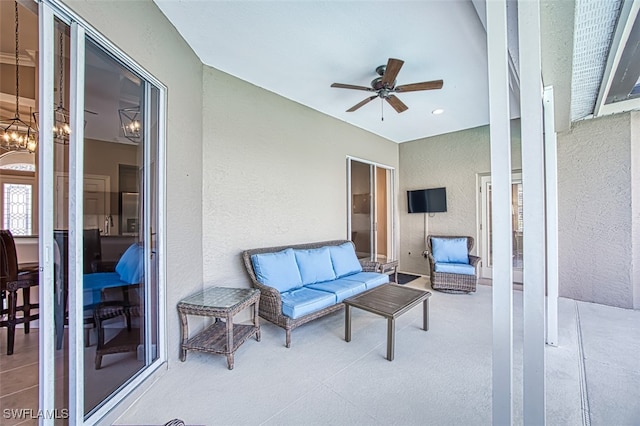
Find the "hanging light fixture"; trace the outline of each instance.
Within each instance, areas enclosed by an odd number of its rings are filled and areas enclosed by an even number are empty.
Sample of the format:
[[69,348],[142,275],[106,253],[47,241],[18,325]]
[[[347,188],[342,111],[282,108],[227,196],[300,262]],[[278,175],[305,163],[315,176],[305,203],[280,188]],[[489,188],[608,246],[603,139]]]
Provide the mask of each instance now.
[[137,143],[141,142],[142,138],[142,133],[140,117],[140,107],[134,107],[132,108],[127,108],[119,109],[119,113],[121,124],[122,129],[125,137],[133,142]]
[[[54,111],[54,117],[53,136],[54,142],[62,144],[68,144],[71,132],[69,111],[64,106],[64,35],[61,29],[59,39],[59,81],[58,88],[59,100]],[[36,123],[38,120],[38,113],[36,112],[34,116]]]
[[17,1],[14,1],[15,7],[15,39],[16,97],[16,108],[14,117],[0,121],[0,149],[7,151],[27,151],[33,153],[37,147],[36,131],[31,125],[31,119],[28,124],[20,118],[19,106],[19,26],[18,5]]

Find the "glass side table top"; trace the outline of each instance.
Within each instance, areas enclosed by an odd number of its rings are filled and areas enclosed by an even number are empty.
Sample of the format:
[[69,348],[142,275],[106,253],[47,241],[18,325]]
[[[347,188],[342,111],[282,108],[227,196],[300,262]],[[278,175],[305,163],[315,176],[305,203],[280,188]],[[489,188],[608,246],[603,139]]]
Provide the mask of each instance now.
[[260,291],[255,289],[220,287],[210,287],[185,298],[180,301],[179,305],[185,306],[221,308],[230,308],[236,305],[244,302]]

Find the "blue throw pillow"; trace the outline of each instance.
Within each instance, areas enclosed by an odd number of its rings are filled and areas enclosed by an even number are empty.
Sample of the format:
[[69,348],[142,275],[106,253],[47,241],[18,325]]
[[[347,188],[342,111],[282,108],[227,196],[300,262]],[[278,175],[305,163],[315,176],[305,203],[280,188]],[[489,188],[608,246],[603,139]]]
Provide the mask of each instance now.
[[432,238],[431,240],[433,256],[436,262],[453,263],[469,263],[467,245],[467,238]]
[[353,244],[349,242],[336,246],[329,246],[330,255],[336,277],[340,278],[344,276],[354,274],[362,271],[362,267],[356,255]]
[[304,285],[333,280],[336,278],[333,268],[329,248],[327,247],[321,247],[323,248],[304,250],[294,250],[294,252],[302,280],[302,284]]
[[135,242],[127,249],[118,262],[115,269],[120,276],[120,279],[125,282],[131,284],[136,284],[144,282],[144,247]]
[[302,286],[302,280],[295,257],[293,249],[289,248],[279,252],[272,253],[256,254],[251,256],[254,271],[259,282],[265,285],[275,288],[281,293]]

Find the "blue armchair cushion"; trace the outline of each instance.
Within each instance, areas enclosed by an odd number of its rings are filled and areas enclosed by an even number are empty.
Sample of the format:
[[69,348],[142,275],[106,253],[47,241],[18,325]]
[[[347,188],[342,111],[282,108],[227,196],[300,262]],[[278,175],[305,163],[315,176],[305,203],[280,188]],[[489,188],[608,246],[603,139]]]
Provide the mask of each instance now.
[[126,283],[133,284],[137,284],[143,282],[144,278],[144,247],[137,243],[133,243],[124,253],[116,265],[115,270],[119,275],[121,280]]
[[252,255],[251,259],[257,280],[263,284],[277,289],[280,293],[303,286],[302,285],[302,279],[298,267],[293,249],[289,248],[279,252],[258,254]]
[[433,257],[436,263],[444,262],[445,263],[457,263],[468,264],[469,262],[467,244],[467,238],[432,238],[431,240]]
[[282,307],[283,314],[293,319],[298,318],[336,304],[336,295],[333,293],[317,290],[305,287],[294,289],[281,293]]
[[435,272],[458,274],[467,275],[475,275],[475,267],[467,263],[455,263],[435,262]]
[[344,243],[337,246],[329,246],[330,253],[334,271],[337,278],[338,278],[357,273],[362,271],[362,267],[355,253],[354,247],[352,243]]
[[294,250],[294,253],[301,277],[303,285],[312,284],[332,280],[336,278],[333,268],[329,249],[328,246],[316,249],[300,250]]

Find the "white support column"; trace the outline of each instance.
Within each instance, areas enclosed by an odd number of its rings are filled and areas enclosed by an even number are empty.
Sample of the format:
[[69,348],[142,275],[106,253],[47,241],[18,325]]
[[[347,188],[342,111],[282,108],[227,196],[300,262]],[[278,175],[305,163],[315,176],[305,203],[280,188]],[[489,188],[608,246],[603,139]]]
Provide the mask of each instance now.
[[[39,24],[39,116],[38,155],[39,159],[38,168],[39,203],[38,215],[39,219],[39,318],[39,403],[38,407],[43,410],[55,410],[55,366],[54,294],[53,290],[54,276],[54,242],[53,238],[54,224],[54,207],[53,186],[54,166],[53,135],[51,131],[54,122],[53,115],[54,60],[53,56],[54,24],[53,12],[46,4],[40,3],[38,12]],[[54,425],[53,418],[39,418],[39,425]]]
[[506,6],[506,0],[497,0],[486,2],[487,20],[488,66],[489,84],[491,165],[492,187],[492,214],[493,292],[493,341],[492,364],[492,424],[509,425],[513,423],[513,309],[512,282],[511,155],[508,56]]
[[542,112],[541,53],[540,46],[540,5],[538,0],[518,1],[519,48],[520,59],[522,159],[524,239],[524,264],[523,287],[524,313],[523,378],[523,416],[525,425],[545,425],[545,283],[544,162]]
[[69,333],[70,337],[69,360],[69,414],[71,419],[76,419],[71,424],[82,425],[84,417],[84,372],[83,311],[83,228],[84,208],[83,204],[84,160],[84,93],[85,81],[84,77],[85,57],[85,36],[84,29],[75,22],[71,23],[70,78],[70,125],[72,129],[69,146],[69,257],[70,261],[69,276]]
[[557,142],[554,119],[554,95],[553,86],[544,87],[544,134],[545,168],[546,210],[546,244],[547,254],[546,258],[547,266],[546,270],[547,288],[547,317],[546,344],[553,346],[558,346],[558,288],[559,284],[558,267],[558,207],[557,184]]

